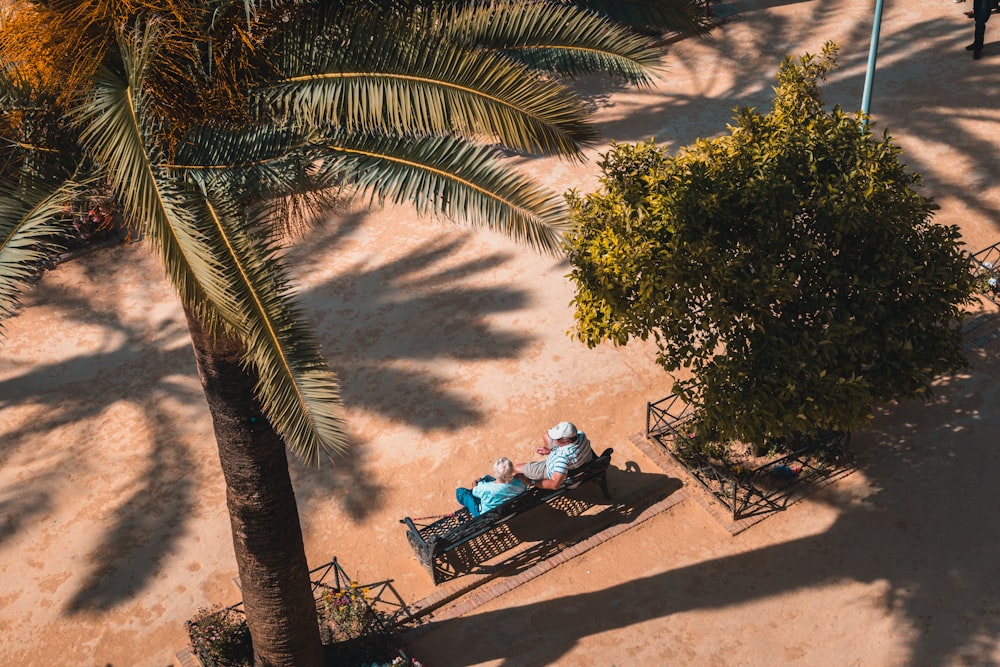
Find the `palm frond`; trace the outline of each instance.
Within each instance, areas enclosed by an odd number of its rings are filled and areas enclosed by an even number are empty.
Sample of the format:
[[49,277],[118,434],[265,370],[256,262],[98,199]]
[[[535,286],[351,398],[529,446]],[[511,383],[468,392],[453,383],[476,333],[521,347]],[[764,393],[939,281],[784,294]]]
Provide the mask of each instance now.
[[256,392],[264,413],[292,451],[309,464],[318,464],[321,452],[342,453],[348,447],[340,411],[341,402],[338,382],[325,360],[303,316],[294,305],[288,278],[276,255],[276,248],[264,236],[245,233],[247,224],[237,203],[218,195],[226,190],[208,179],[205,183],[197,224],[211,260],[212,274],[202,277],[214,305],[229,327],[246,345],[247,362],[253,366],[258,376]]
[[272,196],[272,188],[280,193],[288,189],[288,162],[299,162],[310,144],[308,136],[294,130],[257,122],[243,128],[228,128],[204,125],[195,127],[177,147],[175,159],[166,166],[173,170],[182,170],[189,173],[227,175],[230,189],[235,187],[244,192],[243,201],[250,201],[261,196]]
[[494,0],[449,6],[435,22],[443,25],[452,38],[463,43],[501,51],[530,67],[570,77],[598,72],[611,74],[633,84],[649,84],[649,73],[659,68],[663,51],[651,37],[641,35],[600,15],[566,4],[557,4],[541,0]]
[[18,186],[7,182],[0,184],[0,335],[3,331],[2,321],[13,314],[17,306],[19,294],[29,285],[37,274],[40,264],[55,257],[64,247],[63,243],[72,233],[65,214],[68,203],[79,193],[79,186],[71,180],[46,187],[39,184],[22,185]]
[[579,157],[580,146],[592,142],[596,136],[584,106],[564,84],[536,73],[519,63],[486,50],[459,45],[436,33],[393,16],[361,11],[352,14],[346,28],[321,30],[328,23],[303,21],[290,27],[280,48],[283,77],[261,93],[281,114],[292,114],[299,124],[363,132],[430,134],[451,133],[498,143],[519,152]]
[[[185,303],[197,309],[207,299],[197,276],[212,274],[211,257],[205,252],[203,239],[190,210],[194,194],[160,165],[160,156],[153,142],[149,141],[148,120],[143,107],[142,79],[145,67],[155,46],[159,30],[155,22],[150,22],[143,32],[130,32],[122,36],[121,46],[125,70],[124,81],[108,70],[101,70],[95,80],[91,95],[77,108],[74,119],[80,128],[81,143],[105,171],[109,185],[126,220],[142,235],[150,239],[159,251],[169,278]],[[217,323],[210,310],[201,312],[210,331]]]
[[249,127],[224,129],[214,126],[197,126],[179,145],[174,161],[166,166],[202,180],[211,177],[216,184],[225,188],[244,210],[253,209],[268,221],[258,229],[276,238],[300,231],[315,222],[318,216],[331,210],[340,200],[342,181],[339,177],[332,182],[323,179],[328,173],[318,168],[308,150],[311,144],[307,137],[293,130],[256,123]]
[[567,224],[565,204],[561,197],[536,185],[533,181],[501,164],[495,150],[450,137],[389,137],[354,133],[332,137],[321,145],[317,154],[322,169],[343,177],[348,184],[367,194],[376,202],[412,203],[420,213],[431,212],[496,231],[553,255],[561,251],[560,236]]
[[660,33],[671,32],[691,36],[700,35],[707,31],[707,17],[704,0],[558,0],[605,16],[618,23],[642,30],[652,30]]
[[119,203],[129,217],[157,245],[169,277],[186,305],[194,310],[210,332],[221,326],[241,337],[247,348],[247,361],[257,370],[260,380],[257,388],[265,414],[293,451],[315,463],[322,448],[337,452],[344,447],[344,438],[336,408],[339,398],[336,382],[293,308],[286,303],[289,296],[287,282],[266,245],[266,236],[247,234],[236,214],[210,202],[203,190],[186,184],[177,177],[181,170],[164,166],[147,130],[141,86],[143,73],[156,42],[157,30],[149,27],[142,33],[128,33],[122,41],[125,81],[104,70],[96,81],[93,98],[85,103],[78,116],[84,142],[105,169]]

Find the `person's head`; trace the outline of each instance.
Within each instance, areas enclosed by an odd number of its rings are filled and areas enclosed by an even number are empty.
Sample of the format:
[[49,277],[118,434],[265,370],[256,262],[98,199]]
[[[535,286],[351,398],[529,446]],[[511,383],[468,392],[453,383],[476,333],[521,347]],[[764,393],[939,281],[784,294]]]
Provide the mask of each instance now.
[[514,473],[514,465],[510,459],[505,457],[500,457],[494,464],[493,469],[495,478],[498,482],[507,483],[513,479]]
[[567,422],[562,422],[547,430],[547,437],[554,443],[563,445],[571,443],[577,439],[578,431],[574,424]]

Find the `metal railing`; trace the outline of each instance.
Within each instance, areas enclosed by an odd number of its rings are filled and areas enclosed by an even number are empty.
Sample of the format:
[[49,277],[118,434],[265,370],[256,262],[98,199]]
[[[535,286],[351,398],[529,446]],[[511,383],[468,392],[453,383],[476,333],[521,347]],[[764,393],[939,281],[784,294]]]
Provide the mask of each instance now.
[[[369,636],[383,638],[399,656],[405,658],[405,653],[395,642],[393,633],[403,623],[414,620],[412,612],[392,585],[391,579],[365,584],[358,583],[350,578],[338,562],[336,557],[330,561],[309,571],[313,596],[317,604],[317,613],[324,595],[331,592],[363,591],[356,599],[362,600],[368,612],[365,616],[370,619],[373,630]],[[210,653],[207,646],[200,646],[192,635],[192,647],[201,660]],[[243,600],[240,601],[221,610],[223,612],[234,612],[244,618]],[[188,620],[189,632],[193,622]]]
[[975,253],[970,253],[971,270],[976,282],[976,292],[1000,307],[1000,241]]
[[730,512],[734,521],[784,509],[806,489],[854,468],[848,449],[850,435],[839,431],[824,431],[793,451],[749,469],[710,460],[707,456],[690,451],[680,452],[677,445],[694,436],[686,425],[694,419],[695,410],[677,395],[671,395],[654,403],[647,403],[646,437],[655,442]]

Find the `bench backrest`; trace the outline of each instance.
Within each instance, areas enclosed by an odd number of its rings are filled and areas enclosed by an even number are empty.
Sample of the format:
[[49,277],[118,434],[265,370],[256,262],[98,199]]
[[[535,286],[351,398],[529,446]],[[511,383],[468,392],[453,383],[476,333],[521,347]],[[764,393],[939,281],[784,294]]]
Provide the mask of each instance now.
[[441,547],[446,548],[463,543],[554,497],[561,495],[571,488],[605,473],[609,466],[613,450],[609,448],[599,456],[570,471],[560,488],[554,490],[533,488],[476,517],[472,518],[442,534],[429,536],[429,540],[436,540]]

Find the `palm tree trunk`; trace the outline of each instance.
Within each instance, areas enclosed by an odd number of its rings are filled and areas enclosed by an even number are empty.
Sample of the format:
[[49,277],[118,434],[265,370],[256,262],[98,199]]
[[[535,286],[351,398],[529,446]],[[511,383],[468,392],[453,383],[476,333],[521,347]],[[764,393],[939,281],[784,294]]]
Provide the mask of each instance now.
[[253,389],[256,377],[241,365],[243,349],[241,342],[224,334],[210,335],[191,311],[185,308],[199,373],[212,417],[221,464],[227,487],[227,502],[247,621],[253,641],[256,666],[319,667],[322,663],[322,648],[295,498],[290,479],[284,443],[261,414]]

